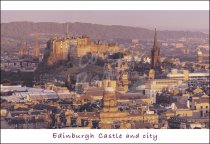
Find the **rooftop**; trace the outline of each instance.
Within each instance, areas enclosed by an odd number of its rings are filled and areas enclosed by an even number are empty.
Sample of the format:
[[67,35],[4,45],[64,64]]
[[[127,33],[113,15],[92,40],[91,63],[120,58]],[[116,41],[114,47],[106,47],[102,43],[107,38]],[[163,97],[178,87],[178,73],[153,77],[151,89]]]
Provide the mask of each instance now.
[[[209,76],[209,73],[189,73],[189,77],[197,77],[201,76],[205,77]],[[169,77],[184,77],[184,74],[182,73],[170,73],[166,76]]]

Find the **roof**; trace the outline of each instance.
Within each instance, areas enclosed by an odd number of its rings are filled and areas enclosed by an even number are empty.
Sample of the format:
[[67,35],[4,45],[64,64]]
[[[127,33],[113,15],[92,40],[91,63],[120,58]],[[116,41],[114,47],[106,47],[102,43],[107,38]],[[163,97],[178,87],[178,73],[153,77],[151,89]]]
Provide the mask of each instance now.
[[103,88],[91,88],[87,90],[84,94],[84,95],[89,96],[103,96],[104,90]]
[[[189,73],[189,77],[205,77],[209,76],[209,73]],[[179,73],[175,74],[170,73],[166,76],[169,77],[184,77],[184,74],[183,73]]]
[[127,93],[123,94],[117,97],[120,99],[140,99],[147,98],[145,96],[140,93]]
[[180,103],[176,102],[175,104],[178,110],[179,109],[188,109],[187,104],[185,103]]
[[63,99],[73,98],[74,95],[71,93],[57,93],[58,97],[58,98]]
[[181,117],[175,116],[173,117],[169,117],[171,118],[167,121],[176,122],[182,122],[187,123],[188,121],[188,119],[184,117]]
[[36,93],[50,93],[55,92],[51,90],[41,89],[36,88],[26,87],[24,85],[24,87],[20,85],[12,86],[5,86],[1,85],[1,92],[9,92],[10,91],[21,92]]
[[186,104],[189,98],[187,97],[182,97],[184,96],[180,97],[177,97],[177,100],[179,103]]
[[28,114],[28,111],[12,111],[8,112],[10,113],[12,117],[19,116],[17,115],[24,114]]
[[[14,91],[14,90],[22,88],[22,86],[21,85],[11,86],[5,86],[1,85],[1,92],[5,92]],[[25,90],[25,89],[24,88],[24,90]]]
[[45,104],[37,104],[33,106],[33,109],[42,110],[46,109],[49,110],[55,110],[56,108],[56,107]]
[[139,123],[134,123],[132,126],[132,128],[137,129],[143,128],[144,129],[149,128],[153,128],[153,125],[150,123],[141,123],[137,122]]
[[204,95],[204,93],[202,92],[197,93],[193,94],[193,97],[200,97]]
[[78,117],[83,117],[83,118],[87,117],[91,119],[91,118],[95,119],[93,118],[99,118],[99,113],[91,112],[77,112]]
[[23,99],[19,98],[21,97],[11,96],[1,96],[1,99],[5,100],[9,102],[24,102],[27,100]]
[[58,93],[54,91],[45,89],[34,88],[26,87],[22,87],[21,85],[13,86],[2,86],[1,84],[1,92],[8,92],[12,91],[13,92],[12,95],[8,96],[2,96],[1,99],[4,99],[8,101],[15,102],[22,102],[27,100],[27,96],[29,96],[29,98],[33,100],[40,99],[54,99],[63,98],[63,99],[67,98],[71,98],[73,94],[71,93]]
[[192,91],[194,92],[192,93],[199,93],[204,91],[200,88],[198,87]]
[[190,78],[192,76],[205,76],[205,77],[210,75],[208,74],[210,73],[189,73]]
[[201,97],[198,101],[197,99],[197,103],[209,103],[209,97]]

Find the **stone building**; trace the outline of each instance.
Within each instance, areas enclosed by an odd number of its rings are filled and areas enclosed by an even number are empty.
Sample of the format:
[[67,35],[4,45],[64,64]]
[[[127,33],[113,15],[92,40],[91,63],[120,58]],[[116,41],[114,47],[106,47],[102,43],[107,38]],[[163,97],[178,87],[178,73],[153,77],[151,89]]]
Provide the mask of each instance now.
[[151,80],[146,83],[145,86],[146,86],[145,89],[145,95],[149,97],[153,100],[153,103],[156,103],[156,97],[157,93],[161,92],[162,90],[167,89],[173,90],[174,89],[182,84],[182,81],[181,80],[165,79],[154,79],[156,80]]
[[98,42],[98,43],[91,41],[89,37],[85,36],[77,37],[72,37],[70,38],[66,36],[67,37],[59,38],[54,38],[48,41],[47,46],[49,50],[48,64],[52,64],[60,60],[68,60],[69,56],[77,58],[81,57],[89,53],[94,54],[101,57],[106,52],[117,52],[121,51],[121,47],[120,49],[116,44],[102,44]]
[[117,87],[118,85],[117,91],[121,93],[126,93],[128,90],[128,86],[129,82],[128,77],[128,71],[127,73],[128,69],[128,66],[126,62],[119,61],[117,64],[116,71],[117,69]]
[[128,66],[126,61],[117,61],[116,63],[112,64],[112,65],[108,63],[106,64],[105,64],[104,68],[105,74],[105,78],[112,79],[112,80],[116,80],[116,89],[118,92],[123,94],[127,92],[128,90],[129,81],[128,72]]
[[19,50],[19,56],[21,57],[28,56],[29,55],[29,51],[28,47],[27,42],[21,42],[21,46]]
[[203,61],[203,54],[201,50],[199,49],[198,48],[197,55],[197,61],[198,63],[202,63]]
[[49,40],[47,46],[50,51],[49,53],[48,64],[52,64],[60,60],[66,60],[68,59],[68,55],[70,50],[70,39],[64,38],[58,39],[60,38],[56,38]]
[[190,73],[189,70],[182,70],[172,69],[172,71],[171,72],[167,74],[167,78],[172,79],[180,80],[184,81],[191,80],[198,80],[196,81],[204,80],[208,80],[209,78],[209,73],[204,73],[198,72]]
[[153,113],[153,114],[146,113],[137,111],[138,112],[132,112],[131,110],[125,111],[119,111],[118,108],[118,99],[116,95],[116,81],[114,80],[105,80],[103,83],[104,87],[103,104],[103,109],[100,113],[100,117],[99,115],[100,121],[100,128],[104,129],[117,128],[124,128],[130,129],[131,127],[132,122],[136,122],[141,123],[148,122],[152,124],[157,124],[158,122],[158,115]]

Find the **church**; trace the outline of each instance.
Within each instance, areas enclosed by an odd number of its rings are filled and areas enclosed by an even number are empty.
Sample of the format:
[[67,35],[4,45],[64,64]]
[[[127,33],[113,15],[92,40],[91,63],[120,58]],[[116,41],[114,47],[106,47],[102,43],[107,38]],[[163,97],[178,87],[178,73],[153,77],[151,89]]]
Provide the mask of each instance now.
[[149,79],[155,79],[157,74],[156,73],[160,68],[160,63],[161,65],[160,58],[160,48],[158,46],[157,37],[157,33],[155,28],[154,42],[153,47],[151,51],[151,67],[149,73]]

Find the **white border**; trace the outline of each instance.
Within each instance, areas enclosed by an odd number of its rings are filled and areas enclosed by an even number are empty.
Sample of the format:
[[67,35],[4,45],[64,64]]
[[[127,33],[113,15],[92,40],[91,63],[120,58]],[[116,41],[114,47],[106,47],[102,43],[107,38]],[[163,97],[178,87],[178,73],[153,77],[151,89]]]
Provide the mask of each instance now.
[[[175,143],[205,143],[209,142],[209,129],[203,130],[161,130],[125,130],[127,129],[119,130],[77,130],[73,129],[63,130],[53,130],[47,129],[43,130],[25,130],[21,129],[17,130],[11,130],[1,129],[1,143],[32,143],[30,142],[38,143],[59,143],[63,142],[68,143],[95,143],[93,142],[102,143],[111,143],[115,142],[124,143],[168,143],[172,142]],[[120,1],[60,1],[1,1],[1,10],[209,10],[209,1]],[[83,139],[77,140],[79,139],[53,139],[52,134],[54,132],[62,132],[69,133],[74,132],[79,134],[84,133],[92,133],[97,136],[99,132],[100,133],[116,133],[114,132],[125,134],[130,133],[128,134],[142,133],[140,134],[149,133],[154,133],[158,135],[158,140],[156,141],[137,139],[101,139],[97,138],[89,141]]]
[[209,1],[1,1],[1,10],[209,10]]
[[[4,143],[32,143],[30,142],[37,143],[111,143],[115,142],[120,143],[209,143],[209,129],[131,129],[111,129],[113,130],[105,129],[50,129],[14,129],[12,130],[4,129],[2,130],[1,131],[1,142]],[[53,138],[53,133],[58,133],[56,134],[62,133],[69,134],[73,133],[79,135],[86,134],[90,134],[90,133],[94,135],[94,138],[89,138],[91,139],[87,140],[84,138],[65,138],[67,139],[61,138]],[[106,134],[116,134],[117,132],[118,136],[122,133],[122,138],[100,138],[98,137],[99,133]],[[154,141],[153,138],[143,138],[144,134],[153,136],[157,135],[157,140]],[[131,134],[135,135],[138,134],[139,132],[139,138],[125,138],[127,134],[131,135]]]

